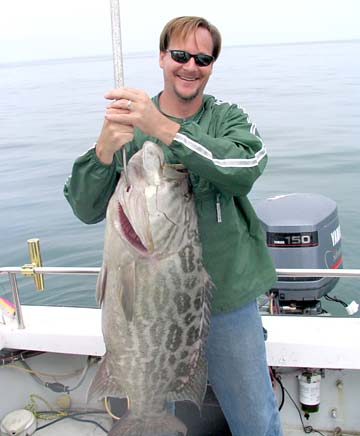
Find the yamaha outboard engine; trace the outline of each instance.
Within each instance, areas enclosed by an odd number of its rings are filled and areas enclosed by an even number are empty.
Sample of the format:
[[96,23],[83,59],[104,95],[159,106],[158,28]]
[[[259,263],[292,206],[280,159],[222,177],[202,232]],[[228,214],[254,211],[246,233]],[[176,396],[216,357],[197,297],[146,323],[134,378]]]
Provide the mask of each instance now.
[[[321,195],[309,193],[296,193],[294,194],[276,196],[257,203],[255,209],[266,233],[267,243],[276,268],[290,268],[315,269],[342,268],[341,234],[336,204],[333,200]],[[321,313],[320,298],[330,292],[337,283],[338,278],[326,277],[279,277],[273,290],[277,298],[281,312],[298,313]]]

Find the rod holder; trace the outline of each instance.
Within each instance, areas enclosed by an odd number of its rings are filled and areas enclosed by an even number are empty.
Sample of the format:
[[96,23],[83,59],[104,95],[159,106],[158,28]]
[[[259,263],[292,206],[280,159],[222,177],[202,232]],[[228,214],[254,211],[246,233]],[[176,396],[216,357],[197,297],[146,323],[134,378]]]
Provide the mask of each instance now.
[[26,276],[33,276],[35,286],[37,290],[42,291],[44,290],[44,277],[42,273],[37,273],[35,270],[36,267],[42,267],[42,261],[40,247],[40,242],[38,238],[28,239],[27,241],[30,260],[31,264],[25,264],[22,268],[22,274]]

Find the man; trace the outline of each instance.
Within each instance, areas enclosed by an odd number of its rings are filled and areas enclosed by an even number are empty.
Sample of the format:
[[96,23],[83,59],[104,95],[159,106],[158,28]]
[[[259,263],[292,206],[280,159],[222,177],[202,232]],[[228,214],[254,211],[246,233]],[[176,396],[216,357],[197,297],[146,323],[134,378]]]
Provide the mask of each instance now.
[[106,98],[112,101],[107,108],[102,130],[95,146],[75,162],[72,174],[65,186],[65,195],[77,216],[84,222],[95,223],[105,218],[107,204],[114,190],[122,168],[121,149],[126,145],[128,158],[138,150],[147,138],[162,145],[168,163],[181,163],[187,167],[194,194],[205,266],[214,283],[211,326],[207,346],[207,355],[209,366],[209,380],[222,408],[233,435],[250,436],[278,436],[282,434],[278,412],[267,368],[262,326],[256,303],[256,297],[270,289],[275,281],[275,272],[264,239],[260,224],[247,197],[255,181],[262,173],[267,161],[266,151],[255,126],[237,105],[219,102],[214,97],[203,94],[221,47],[221,38],[217,29],[201,17],[180,17],[172,20],[166,25],[160,37],[160,54],[159,61],[164,77],[164,90],[152,100],[140,89],[118,88],[107,93]]

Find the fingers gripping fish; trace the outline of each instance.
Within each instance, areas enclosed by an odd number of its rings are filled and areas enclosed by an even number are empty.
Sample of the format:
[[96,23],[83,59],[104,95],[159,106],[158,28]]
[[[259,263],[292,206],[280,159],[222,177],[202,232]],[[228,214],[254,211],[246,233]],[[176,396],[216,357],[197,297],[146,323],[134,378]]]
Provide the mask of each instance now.
[[167,401],[192,400],[200,408],[205,393],[207,380],[207,367],[204,355],[204,342],[208,331],[209,315],[209,298],[211,282],[203,266],[194,201],[189,189],[186,171],[165,164],[163,151],[160,146],[148,141],[130,160],[127,169],[128,184],[122,175],[108,206],[103,259],[103,263],[97,286],[97,298],[102,307],[102,328],[107,351],[89,390],[89,397],[127,397],[129,401],[129,410],[110,431],[110,436],[160,436],[166,434],[186,434],[186,426],[166,409]]

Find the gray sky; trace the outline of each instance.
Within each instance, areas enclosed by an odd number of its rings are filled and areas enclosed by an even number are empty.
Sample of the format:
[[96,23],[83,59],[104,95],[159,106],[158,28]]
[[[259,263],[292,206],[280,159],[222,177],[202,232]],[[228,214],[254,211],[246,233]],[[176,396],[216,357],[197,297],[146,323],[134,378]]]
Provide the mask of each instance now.
[[[121,0],[123,53],[157,50],[160,31],[168,20],[179,15],[202,15],[217,26],[222,34],[224,46],[250,44],[354,39],[360,39],[360,0],[182,0],[174,3],[169,0],[149,1]],[[111,54],[111,40],[109,0],[0,0],[0,63],[16,61]]]

